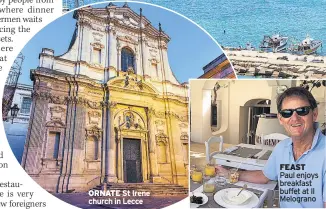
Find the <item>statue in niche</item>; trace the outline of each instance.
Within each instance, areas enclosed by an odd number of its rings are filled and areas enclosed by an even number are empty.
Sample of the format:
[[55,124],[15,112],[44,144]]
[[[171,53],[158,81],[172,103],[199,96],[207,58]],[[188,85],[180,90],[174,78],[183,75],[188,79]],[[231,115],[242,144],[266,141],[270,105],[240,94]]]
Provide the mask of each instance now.
[[126,115],[126,126],[129,130],[131,126],[131,121],[130,116]]
[[128,74],[125,78],[125,83],[124,87],[127,87],[129,84],[129,77]]

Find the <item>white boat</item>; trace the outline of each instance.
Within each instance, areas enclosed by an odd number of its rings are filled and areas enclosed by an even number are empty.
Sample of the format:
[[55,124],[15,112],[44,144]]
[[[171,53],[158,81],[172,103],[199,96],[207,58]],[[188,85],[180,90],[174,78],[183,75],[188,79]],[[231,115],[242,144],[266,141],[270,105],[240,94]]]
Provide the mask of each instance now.
[[249,42],[247,42],[246,47],[245,49],[250,51],[254,51],[255,49],[255,47]]
[[271,50],[274,52],[278,52],[286,50],[287,40],[288,42],[288,37],[282,36],[279,34],[275,34],[272,36],[264,36],[264,38],[262,42],[261,41],[260,49],[263,50]]
[[299,44],[297,50],[299,51],[297,52],[302,52],[302,53],[307,55],[311,54],[316,53],[317,49],[322,46],[322,41],[318,40],[313,40],[308,34],[305,39]]

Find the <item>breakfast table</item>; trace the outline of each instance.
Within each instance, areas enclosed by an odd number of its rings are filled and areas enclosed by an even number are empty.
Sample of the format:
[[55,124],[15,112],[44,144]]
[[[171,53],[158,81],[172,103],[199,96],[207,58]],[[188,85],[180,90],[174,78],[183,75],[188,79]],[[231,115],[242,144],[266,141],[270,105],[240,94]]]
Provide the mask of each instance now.
[[[242,143],[240,144],[231,146],[222,152],[216,153],[212,158],[213,164],[218,165],[245,170],[262,170],[267,162],[268,159],[271,154],[274,147],[259,144],[255,145]],[[249,191],[250,190],[259,197],[259,205],[256,206],[261,208],[263,203],[266,199],[268,208],[273,207],[274,191],[277,185],[277,181],[270,181],[266,184],[257,184],[246,182],[239,181],[235,184],[227,185],[229,187],[240,187],[247,183]],[[203,186],[191,181],[191,191],[199,192],[203,190]],[[211,203],[210,206],[215,205]],[[211,200],[209,198],[209,203]],[[216,202],[214,200],[211,201]]]
[[[272,198],[273,197],[269,196],[269,188],[273,188],[274,184],[273,182],[269,182],[268,184],[256,184],[242,181],[238,181],[238,182],[233,184],[227,183],[222,187],[217,187],[215,192],[217,192],[224,189],[231,188],[242,188],[246,183],[247,187],[246,191],[247,190],[255,194],[259,199],[258,203],[252,208],[260,208],[264,206],[264,201],[267,200],[268,207],[272,207],[273,206],[268,204],[269,199],[270,197],[272,202]],[[208,202],[205,204],[199,206],[198,208],[224,208],[216,202],[213,195],[207,195],[208,197]],[[194,193],[203,193],[203,184],[205,181],[205,179],[203,183],[198,183],[191,180],[190,181],[190,196]]]

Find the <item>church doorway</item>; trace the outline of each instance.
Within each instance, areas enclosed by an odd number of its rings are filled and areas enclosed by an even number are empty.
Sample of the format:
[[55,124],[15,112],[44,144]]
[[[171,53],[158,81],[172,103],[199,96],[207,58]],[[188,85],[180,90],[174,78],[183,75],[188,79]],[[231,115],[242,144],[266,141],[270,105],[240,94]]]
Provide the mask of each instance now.
[[124,178],[124,182],[127,183],[138,183],[143,181],[142,172],[141,142],[141,140],[137,139],[131,139],[125,138],[123,141],[123,160]]

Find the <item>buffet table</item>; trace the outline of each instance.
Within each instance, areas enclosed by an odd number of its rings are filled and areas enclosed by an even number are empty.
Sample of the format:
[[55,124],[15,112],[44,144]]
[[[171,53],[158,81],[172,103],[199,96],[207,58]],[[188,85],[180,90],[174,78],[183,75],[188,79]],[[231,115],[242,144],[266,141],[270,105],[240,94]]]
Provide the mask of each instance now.
[[[263,145],[239,144],[238,145],[230,147],[223,152],[215,154],[212,158],[214,159],[215,164],[224,166],[237,168],[245,170],[262,170],[267,162],[268,159],[271,154],[274,147],[267,146]],[[251,185],[251,188],[260,189],[266,190],[267,203],[267,207],[271,208],[273,205],[274,192],[277,182],[275,181],[271,181],[267,184],[258,184],[246,183],[248,186]],[[243,182],[239,181],[236,185],[242,186]]]

